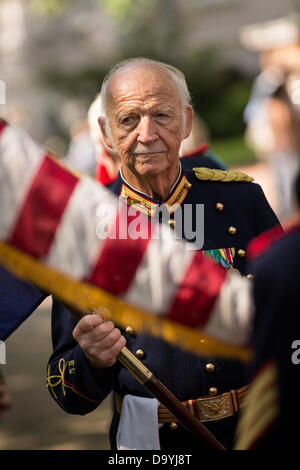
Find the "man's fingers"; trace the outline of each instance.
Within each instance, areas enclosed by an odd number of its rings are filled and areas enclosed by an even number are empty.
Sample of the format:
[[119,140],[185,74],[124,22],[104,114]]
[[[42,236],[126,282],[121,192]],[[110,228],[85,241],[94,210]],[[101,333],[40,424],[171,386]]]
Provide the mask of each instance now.
[[80,345],[82,349],[87,350],[93,354],[97,354],[97,351],[103,351],[110,348],[120,339],[121,333],[119,329],[115,328],[111,321],[107,326],[105,321],[105,323],[94,328],[91,332],[81,336],[77,338]]
[[121,337],[121,333],[119,329],[117,328],[113,328],[107,335],[103,336],[103,339],[99,341],[101,341],[101,345],[102,349],[108,349],[112,347],[119,339]]
[[92,314],[90,315],[86,315],[82,318],[79,321],[74,329],[73,336],[76,338],[74,335],[78,336],[79,335],[85,334],[90,332],[97,326],[105,322],[101,315]]
[[82,330],[78,330],[78,332],[74,331],[74,337],[78,342],[82,342],[83,341],[86,343],[96,343],[100,342],[106,338],[115,328],[114,323],[110,321],[106,321],[98,325],[97,325],[92,329],[86,332],[82,332]]
[[125,339],[121,334],[120,330],[114,326],[113,321],[104,321],[102,317],[97,315],[87,315],[81,319],[73,330],[73,337],[78,343],[88,359],[94,367],[108,367],[114,364],[117,356],[126,343]]
[[103,367],[109,367],[115,364],[118,355],[123,348],[126,344],[126,339],[121,335],[117,342],[110,348],[103,351],[101,353],[98,358],[98,364]]

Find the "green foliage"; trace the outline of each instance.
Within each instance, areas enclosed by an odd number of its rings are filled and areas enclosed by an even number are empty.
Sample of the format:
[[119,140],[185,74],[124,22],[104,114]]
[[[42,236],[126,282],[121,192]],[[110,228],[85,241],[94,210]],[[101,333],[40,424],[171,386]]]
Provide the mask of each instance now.
[[[144,14],[148,11],[154,8],[159,0],[93,0],[89,4],[99,5],[99,7],[104,7],[110,15],[111,14],[116,20],[125,21],[133,21],[138,17]],[[25,0],[32,9],[41,14],[50,16],[62,14],[68,7],[72,7],[76,3],[80,4],[80,0]],[[89,3],[86,0],[85,3]]]
[[220,66],[219,54],[216,50],[209,49],[202,51],[192,57],[180,66],[186,76],[189,87],[191,91],[194,109],[198,112],[207,125],[211,133],[212,138],[221,139],[231,136],[241,135],[244,131],[245,127],[243,120],[243,112],[248,100],[251,87],[252,80],[243,76],[241,72],[225,66]]
[[213,154],[219,158],[230,168],[246,165],[254,164],[257,160],[255,155],[251,149],[246,145],[243,134],[239,136],[231,137],[226,139],[218,140],[212,140],[210,148]]
[[[244,131],[243,112],[248,100],[252,80],[236,70],[227,66],[222,65],[222,48],[216,49],[202,49],[195,53],[190,53],[183,48],[180,33],[181,20],[175,6],[171,0],[86,0],[85,4],[87,8],[99,6],[99,13],[104,8],[119,24],[119,39],[118,52],[120,60],[131,57],[143,55],[167,62],[176,66],[184,72],[192,95],[194,107],[209,128],[212,140],[242,135]],[[58,70],[43,70],[42,80],[52,86],[62,90],[68,96],[73,95],[85,100],[88,106],[100,88],[102,79],[107,71],[100,68],[96,64],[94,68],[74,72],[69,76]],[[82,0],[23,0],[46,15],[59,15],[72,8],[82,5]]]
[[[144,55],[168,62],[178,67],[185,73],[192,97],[192,103],[195,110],[208,126],[212,141],[243,135],[245,128],[243,113],[249,97],[251,80],[242,76],[238,71],[218,66],[216,62],[217,56],[210,51],[203,52],[190,61],[171,61],[166,57],[151,53],[148,47]],[[69,75],[53,69],[45,71],[41,79],[49,85],[61,90],[66,96],[77,96],[84,100],[88,106],[100,90],[101,84],[107,70],[96,66],[92,68],[80,70]],[[130,57],[136,55],[128,53],[125,57]]]
[[122,21],[127,20],[133,20],[138,17],[143,15],[148,11],[154,8],[159,0],[98,0],[99,3],[103,4],[107,11],[111,14],[117,19]]
[[99,67],[95,67],[93,68],[87,68],[67,74],[53,68],[44,70],[40,76],[41,81],[51,88],[52,87],[61,92],[67,97],[76,97],[82,100],[86,103],[87,108],[95,98],[96,94],[100,91],[101,85],[107,70]]
[[28,6],[34,11],[40,14],[50,16],[58,15],[63,13],[68,6],[72,4],[72,0],[27,0]]

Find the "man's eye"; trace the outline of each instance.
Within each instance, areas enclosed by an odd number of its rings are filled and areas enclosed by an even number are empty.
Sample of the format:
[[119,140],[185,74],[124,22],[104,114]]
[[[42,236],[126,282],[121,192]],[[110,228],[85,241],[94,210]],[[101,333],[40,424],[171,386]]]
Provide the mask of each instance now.
[[121,124],[127,126],[129,126],[135,123],[136,120],[137,119],[132,116],[127,116],[129,117],[126,117],[121,120]]
[[157,113],[156,116],[157,119],[161,121],[164,121],[169,119],[169,115],[165,113]]

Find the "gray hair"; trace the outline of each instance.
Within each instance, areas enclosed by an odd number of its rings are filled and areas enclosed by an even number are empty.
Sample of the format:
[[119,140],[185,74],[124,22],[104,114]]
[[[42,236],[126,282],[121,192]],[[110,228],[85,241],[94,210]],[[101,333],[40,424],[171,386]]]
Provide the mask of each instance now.
[[155,60],[149,58],[141,57],[137,57],[124,60],[115,65],[104,78],[101,89],[100,94],[101,107],[100,111],[101,113],[101,117],[106,118],[106,103],[107,85],[109,80],[113,75],[121,70],[126,68],[130,66],[143,65],[158,66],[165,70],[169,73],[177,87],[180,98],[181,99],[182,109],[191,104],[191,98],[186,81],[184,74],[180,70],[173,66],[166,63]]

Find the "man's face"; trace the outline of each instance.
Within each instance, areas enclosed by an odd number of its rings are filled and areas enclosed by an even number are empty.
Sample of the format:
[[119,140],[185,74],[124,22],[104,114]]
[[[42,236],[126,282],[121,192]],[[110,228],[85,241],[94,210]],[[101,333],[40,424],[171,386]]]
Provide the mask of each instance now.
[[121,71],[111,78],[107,98],[107,118],[113,142],[120,156],[122,166],[125,166],[137,175],[145,176],[149,175],[154,176],[178,167],[180,142],[190,133],[192,114],[191,106],[186,112],[188,116],[184,126],[181,100],[177,88],[171,76],[165,71],[158,67],[136,66]]

